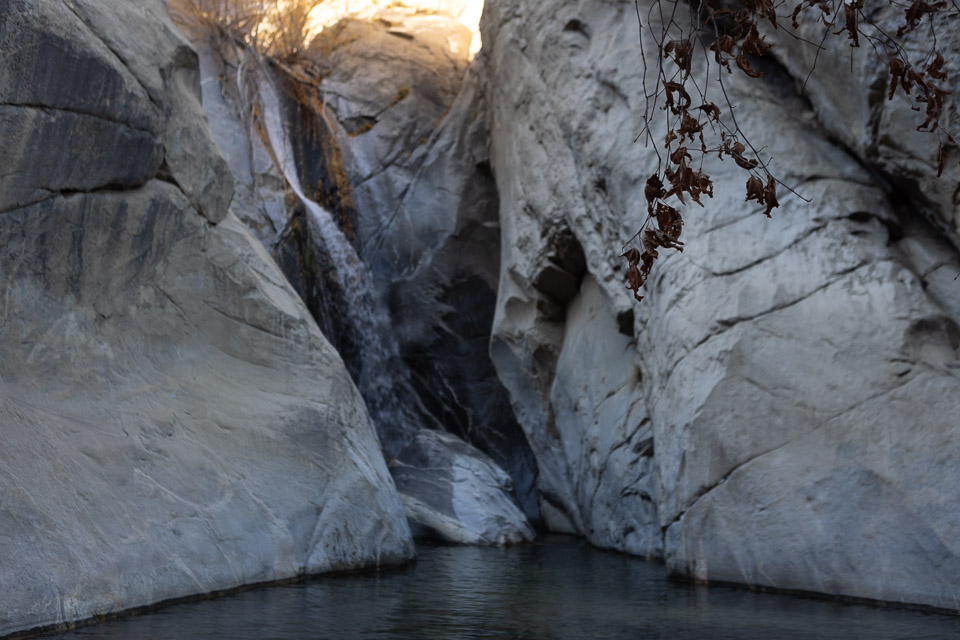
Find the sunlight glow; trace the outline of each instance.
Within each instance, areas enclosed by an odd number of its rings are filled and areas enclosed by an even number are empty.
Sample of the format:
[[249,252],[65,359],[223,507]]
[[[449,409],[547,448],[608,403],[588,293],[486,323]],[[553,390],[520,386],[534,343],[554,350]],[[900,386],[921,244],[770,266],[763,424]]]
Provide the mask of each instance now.
[[389,10],[412,13],[417,12],[426,12],[451,16],[470,30],[472,36],[469,54],[471,59],[481,48],[481,40],[479,26],[484,0],[326,0],[315,7],[310,14],[309,33],[311,37],[345,17],[364,19],[373,19],[385,10]]

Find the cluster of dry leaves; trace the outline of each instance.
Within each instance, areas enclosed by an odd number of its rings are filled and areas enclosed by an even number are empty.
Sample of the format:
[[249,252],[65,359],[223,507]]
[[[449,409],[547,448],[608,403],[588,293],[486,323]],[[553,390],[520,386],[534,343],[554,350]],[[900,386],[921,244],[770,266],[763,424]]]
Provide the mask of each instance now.
[[[764,20],[774,29],[786,29],[794,38],[802,20],[823,25],[823,38],[819,44],[807,41],[820,52],[827,37],[846,35],[852,48],[866,41],[889,68],[888,99],[893,99],[898,87],[926,117],[917,129],[938,135],[938,176],[944,171],[944,138],[955,144],[953,137],[939,125],[945,97],[951,93],[936,83],[946,80],[945,60],[938,46],[933,23],[928,17],[939,12],[960,13],[955,3],[948,7],[945,1],[909,0],[901,5],[898,0],[886,0],[889,6],[902,8],[903,22],[894,35],[887,33],[864,12],[865,0],[800,0],[788,15],[778,13],[788,5],[770,0],[689,0],[685,6],[677,0],[655,0],[648,18],[655,8],[664,26],[654,35],[659,49],[654,90],[647,95],[641,136],[654,146],[661,160],[659,169],[646,182],[647,219],[632,240],[640,238],[641,249],[629,243],[621,255],[628,261],[627,285],[639,302],[641,290],[661,249],[684,250],[680,239],[683,223],[682,214],[667,200],[674,199],[679,207],[687,204],[687,197],[702,207],[701,195],[713,196],[713,181],[703,170],[703,159],[711,153],[733,160],[747,174],[745,187],[746,201],[756,201],[768,218],[778,205],[777,185],[793,191],[774,177],[761,156],[738,125],[724,85],[724,72],[733,73],[735,68],[752,79],[763,75],[750,62],[767,54],[771,48],[758,28]],[[929,47],[922,60],[913,62],[899,39],[920,26],[927,17],[930,29]],[[651,124],[659,107],[668,112],[668,130],[662,139],[652,133]],[[692,62],[698,51],[707,56],[707,73],[699,85],[692,75]],[[707,83],[718,82],[724,108],[707,98]],[[681,27],[680,13],[689,12],[686,28]],[[705,130],[717,144],[707,147]],[[643,31],[644,24],[637,1],[637,17]],[[644,87],[649,70],[644,54]],[[710,74],[711,63],[715,65],[716,77]]]

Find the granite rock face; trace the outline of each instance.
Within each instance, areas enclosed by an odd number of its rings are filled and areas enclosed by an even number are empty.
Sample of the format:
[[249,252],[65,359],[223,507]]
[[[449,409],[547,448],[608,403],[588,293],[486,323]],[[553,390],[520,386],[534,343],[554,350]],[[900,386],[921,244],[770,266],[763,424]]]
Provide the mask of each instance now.
[[[956,608],[958,593],[957,499],[960,380],[958,293],[945,285],[944,273],[958,273],[955,238],[904,205],[912,196],[864,169],[856,157],[832,141],[839,136],[819,120],[786,71],[772,65],[760,81],[747,82],[733,73],[727,86],[743,129],[776,160],[772,169],[813,203],[782,194],[772,221],[743,199],[742,174],[731,162],[706,165],[716,184],[715,198],[686,211],[685,251],[660,258],[638,304],[625,290],[621,248],[644,222],[643,184],[658,165],[654,151],[635,142],[643,109],[642,70],[634,5],[582,0],[560,6],[523,0],[492,0],[486,4],[483,32],[491,122],[491,161],[500,197],[501,273],[491,353],[539,464],[544,519],[552,529],[580,532],[599,544],[646,554],[663,553],[672,572],[702,580],[719,580]],[[940,228],[954,213],[940,209]],[[851,92],[836,88],[836,104]],[[637,495],[636,506],[619,502]]]
[[[339,151],[350,198],[342,217],[351,221],[359,256],[365,261],[389,310],[400,353],[412,373],[412,381],[427,427],[453,433],[480,449],[511,474],[517,498],[529,518],[537,520],[536,465],[489,358],[488,349],[499,271],[498,197],[489,169],[487,108],[481,82],[485,73],[481,59],[468,66],[469,32],[449,17],[403,13],[400,9],[384,12],[374,24],[349,21],[313,42],[312,49],[324,78],[318,90],[325,104],[330,135]],[[326,201],[334,204],[330,187],[325,185]]]
[[[862,162],[888,181],[898,203],[910,210],[921,212],[955,239],[960,236],[960,196],[955,189],[960,177],[960,154],[956,145],[948,142],[945,136],[916,131],[926,117],[924,105],[914,112],[916,104],[898,87],[892,100],[888,98],[890,82],[889,67],[878,63],[874,55],[850,55],[849,41],[844,38],[828,38],[820,55],[832,60],[844,60],[846,64],[818,65],[806,84],[804,91],[824,128]],[[956,17],[943,12],[928,16],[901,37],[906,57],[917,65],[933,47],[932,33],[936,32],[936,46],[947,58],[949,67],[951,54],[960,50],[960,34],[956,27]],[[765,37],[777,45],[771,51],[793,76],[804,77],[813,65],[816,50],[778,31],[765,28]],[[876,38],[880,30],[893,35],[904,22],[904,8],[894,4],[872,7],[869,20],[876,26],[864,25]],[[947,97],[939,120],[945,130],[955,134],[959,101]],[[935,85],[957,94],[960,80],[954,71]],[[804,22],[797,33],[802,37],[823,37],[818,26]],[[943,175],[937,180],[938,144],[941,139],[944,143],[946,158]]]
[[[269,251],[273,250],[286,227],[296,202],[276,166],[269,150],[255,130],[254,116],[257,103],[256,87],[254,83],[237,83],[237,67],[254,67],[264,63],[247,50],[239,48],[221,49],[202,37],[191,39],[198,53],[203,111],[215,141],[230,170],[235,186],[231,209]],[[187,35],[199,35],[189,30]]]
[[322,571],[402,562],[414,554],[409,529],[363,402],[340,360],[268,254],[228,209],[233,187],[228,168],[217,152],[201,112],[196,56],[169,22],[161,2],[11,2],[0,14],[5,56],[0,76],[0,134],[7,156],[0,194],[0,551],[0,634],[69,622],[178,597]]
[[[158,173],[163,157],[164,117],[140,82],[89,27],[63,3],[49,3],[48,7],[25,1],[13,0],[6,4],[0,28],[4,42],[11,48],[0,75],[4,96],[0,112],[0,139],[11,165],[0,180],[0,211],[6,212],[44,200],[59,191],[80,191],[137,186]],[[56,148],[70,137],[89,149],[86,163],[78,163],[61,154],[38,154],[35,150]]]
[[[813,203],[784,194],[772,221],[743,199],[743,174],[729,162],[707,161],[717,189],[705,209],[686,210],[685,251],[662,256],[638,304],[625,290],[621,251],[647,215],[642,185],[658,166],[655,152],[635,141],[645,100],[635,10],[631,3],[488,0],[483,53],[467,68],[465,31],[440,16],[397,14],[372,22],[344,22],[313,43],[311,67],[256,62],[256,77],[282,93],[285,126],[304,133],[290,149],[294,171],[277,167],[276,149],[243,119],[267,85],[230,85],[240,62],[205,50],[202,79],[195,55],[171,28],[158,2],[12,0],[0,19],[0,41],[13,44],[0,71],[0,140],[10,159],[0,180],[0,554],[0,585],[0,633],[61,623],[169,598],[323,570],[399,562],[413,554],[409,531],[463,543],[502,544],[532,539],[531,521],[586,537],[596,545],[665,560],[671,572],[689,577],[956,608],[960,592],[960,505],[952,487],[960,486],[960,293],[954,146],[945,178],[937,183],[929,138],[907,135],[916,116],[902,101],[883,102],[885,71],[857,58],[853,75],[823,64],[800,95],[793,77],[805,75],[809,55],[787,40],[759,82],[731,75],[726,88],[752,141],[776,159],[772,169]],[[389,357],[404,368],[401,400],[416,409],[415,420],[375,424],[347,370],[356,375],[369,331],[328,323],[354,289],[319,286],[334,258],[319,213],[337,224],[344,256],[363,272],[391,327]],[[324,322],[342,357],[323,336],[309,312]],[[199,99],[201,81],[213,135],[203,121]],[[266,253],[275,250],[292,286]]]
[[425,429],[417,434],[416,439],[389,465],[415,537],[434,537],[445,541],[466,544],[504,545],[531,541],[536,537],[526,518],[513,499],[510,476],[478,450],[452,435]]
[[657,515],[657,480],[654,461],[653,430],[646,408],[643,379],[634,341],[619,331],[619,327],[609,314],[602,290],[591,276],[586,276],[566,311],[563,340],[550,393],[550,405],[554,413],[555,437],[543,440],[552,456],[564,462],[561,482],[567,481],[567,491],[553,495],[561,508],[549,512],[570,518],[568,522],[554,523],[554,528],[582,533],[592,544],[653,558],[662,554]]
[[[488,138],[480,69],[467,66],[468,32],[452,18],[397,9],[386,9],[377,21],[345,20],[313,41],[308,58],[291,67],[259,59],[251,51],[201,49],[206,110],[238,184],[245,220],[276,255],[287,276],[341,354],[365,398],[389,461],[441,436],[431,431],[454,434],[475,455],[506,470],[513,482],[479,480],[471,491],[492,497],[483,504],[518,503],[532,522],[539,516],[535,490],[536,465],[488,354],[498,272],[499,235],[496,192],[490,175],[486,147]],[[307,197],[322,205],[324,212],[296,197],[274,197],[273,184],[285,185],[248,114],[255,111],[264,119],[277,110],[289,133],[289,151],[272,151],[273,158],[291,156],[294,166],[289,172]],[[465,521],[450,542],[510,543],[529,528],[522,517],[495,534]],[[428,506],[440,513],[449,507],[449,499]],[[498,506],[485,525],[500,521],[502,509]],[[336,219],[339,231],[317,219]],[[386,385],[371,382],[371,376],[390,379]],[[453,462],[453,456],[434,458],[437,464]],[[330,276],[339,272],[355,274],[347,278]]]

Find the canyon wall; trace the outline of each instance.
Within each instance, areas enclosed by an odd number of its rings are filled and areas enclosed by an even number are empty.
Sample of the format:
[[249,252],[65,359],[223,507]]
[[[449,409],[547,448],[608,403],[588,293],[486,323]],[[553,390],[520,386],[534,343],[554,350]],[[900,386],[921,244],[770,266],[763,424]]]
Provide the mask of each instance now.
[[[665,560],[675,576],[955,608],[957,590],[956,501],[945,488],[955,482],[959,299],[953,278],[960,270],[955,219],[956,149],[948,143],[946,176],[936,182],[936,148],[930,137],[912,133],[915,114],[899,99],[885,103],[884,70],[856,57],[856,92],[836,65],[820,65],[803,91],[798,90],[811,63],[796,43],[768,34],[779,45],[759,81],[732,74],[725,83],[742,129],[773,159],[771,168],[810,203],[783,191],[772,221],[743,199],[743,175],[733,163],[708,160],[716,197],[686,213],[685,249],[660,258],[638,304],[625,289],[622,250],[647,216],[643,185],[659,164],[655,151],[637,140],[644,108],[643,67],[634,5],[586,0],[563,4],[492,0],[484,10],[483,50],[468,68],[452,53],[458,29],[433,16],[421,22],[399,14],[367,23],[345,22],[315,41],[292,96],[288,121],[305,123],[298,169],[349,237],[389,312],[390,330],[409,374],[403,394],[418,398],[418,427],[380,425],[381,440],[402,489],[452,484],[456,444],[428,430],[448,431],[476,445],[512,476],[513,489],[528,518],[550,530],[583,535],[598,546]],[[445,488],[426,509],[421,496],[405,495],[409,516],[418,530],[430,520],[451,540],[478,540],[449,528],[458,512]],[[281,239],[275,249],[288,274],[320,318],[336,295],[302,281],[305,250]],[[345,354],[361,348],[357,337],[337,343]],[[487,485],[497,486],[495,467],[483,466]],[[512,415],[504,413],[501,384],[505,387]],[[484,504],[502,504],[495,490]],[[435,465],[441,479],[422,475]],[[847,55],[841,41],[830,55]]]
[[[716,182],[715,197],[685,209],[684,250],[660,258],[638,304],[624,288],[622,249],[647,216],[643,185],[658,166],[655,151],[637,140],[644,110],[643,67],[635,6],[629,2],[490,0],[482,24],[491,124],[491,162],[500,198],[501,268],[491,354],[538,461],[544,519],[551,529],[581,533],[598,545],[665,558],[671,573],[699,580],[716,580],[955,608],[960,588],[957,503],[960,382],[956,232],[956,147],[948,147],[951,167],[935,189],[936,141],[921,150],[912,133],[917,115],[895,100],[890,107],[851,109],[851,101],[886,93],[883,68],[849,77],[822,59],[807,95],[797,92],[810,60],[791,56],[801,43],[791,42],[786,69],[770,63],[757,81],[736,72],[724,78],[739,124],[757,147],[773,157],[772,170],[812,202],[782,193],[772,221],[743,199],[743,173],[730,161],[707,160],[706,169]],[[849,47],[838,38],[833,53],[846,61]],[[643,31],[645,51],[657,51],[650,30]],[[877,64],[865,51],[858,65]]]
[[390,6],[379,10],[375,19],[345,18],[319,35],[302,59],[286,64],[264,58],[238,42],[226,46],[197,33],[203,71],[204,107],[247,205],[243,218],[274,255],[320,325],[344,359],[365,400],[416,533],[456,542],[499,544],[533,539],[538,514],[535,487],[536,465],[487,354],[497,278],[499,236],[496,193],[486,156],[487,129],[478,69],[467,72],[470,33],[452,16]]
[[[867,56],[853,58],[853,71],[821,63],[801,92],[811,53],[776,31],[766,35],[778,45],[758,81],[731,73],[725,84],[740,125],[782,179],[811,202],[783,192],[772,220],[743,198],[743,173],[729,161],[707,160],[715,197],[685,211],[684,252],[664,252],[637,303],[625,288],[622,251],[646,218],[645,181],[659,166],[656,152],[637,139],[645,106],[641,52],[657,50],[631,2],[488,0],[480,55],[469,61],[469,33],[453,17],[388,7],[371,20],[345,20],[322,32],[299,62],[271,61],[239,46],[183,40],[158,2],[9,0],[0,16],[6,63],[0,69],[0,140],[9,156],[0,180],[0,549],[0,634],[76,621],[173,598],[309,573],[403,562],[414,554],[411,533],[462,543],[501,544],[531,540],[537,528],[582,535],[598,546],[665,561],[676,576],[955,608],[960,590],[960,465],[960,317],[957,148],[948,143],[945,175],[936,181],[936,147],[904,100],[885,101],[887,73]],[[955,52],[957,32],[947,21],[939,29]],[[956,121],[956,101],[946,98],[943,121]],[[829,54],[844,57],[849,47],[838,39]]]
[[65,624],[178,597],[330,570],[398,564],[414,555],[410,531],[363,401],[343,364],[277,266],[232,211],[233,180],[209,133],[200,104],[197,56],[169,21],[161,2],[9,0],[0,12],[4,62],[0,71],[0,144],[7,155],[0,181],[0,537],[0,634]]

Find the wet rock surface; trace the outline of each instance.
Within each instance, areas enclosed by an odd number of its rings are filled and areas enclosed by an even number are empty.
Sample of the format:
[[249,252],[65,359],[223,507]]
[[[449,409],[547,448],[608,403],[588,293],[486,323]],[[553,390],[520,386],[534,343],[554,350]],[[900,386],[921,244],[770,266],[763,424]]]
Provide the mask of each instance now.
[[[535,491],[536,465],[489,359],[488,344],[498,272],[499,230],[496,189],[489,171],[486,108],[480,82],[484,74],[481,64],[467,68],[468,32],[456,22],[443,16],[387,14],[377,23],[346,21],[313,43],[312,50],[323,78],[318,91],[330,116],[320,119],[340,154],[345,179],[349,186],[350,206],[342,210],[357,245],[389,310],[401,355],[408,365],[426,426],[454,433],[481,449],[512,475],[518,499],[528,517],[537,519]],[[358,128],[352,124],[357,117],[375,117]],[[328,188],[326,200],[336,206]]]
[[512,485],[510,477],[483,453],[452,435],[423,429],[415,439],[389,466],[415,536],[463,544],[506,545],[532,541],[536,535],[512,497]]
[[[289,278],[344,359],[355,380],[362,381],[371,368],[391,372],[392,390],[364,391],[388,459],[398,456],[423,428],[452,433],[486,453],[514,479],[510,494],[532,521],[537,522],[536,465],[488,354],[498,272],[499,234],[496,191],[489,171],[484,97],[480,89],[480,68],[466,69],[470,33],[450,17],[389,10],[378,21],[346,20],[324,32],[312,45],[307,59],[292,67],[247,59],[240,66],[228,55],[206,61],[205,88],[217,93],[206,104],[220,138],[240,183],[252,184],[252,196],[244,201],[265,202],[263,170],[251,181],[249,156],[260,159],[258,133],[244,121],[242,90],[221,81],[258,65],[258,79],[244,82],[249,89],[268,81],[278,88],[282,118],[292,132],[290,150],[303,191],[331,214],[353,249],[331,251],[330,240],[312,221],[308,211],[287,197],[286,226],[272,241],[265,238]],[[373,288],[370,303],[382,307],[387,324],[373,335],[345,311],[358,295],[358,288],[335,277],[337,254],[356,253]],[[264,206],[244,218],[256,228],[269,228]],[[249,145],[236,144],[237,129],[253,139]],[[384,352],[373,366],[370,351]]]
[[[352,220],[359,255],[364,259],[389,310],[401,355],[407,365],[426,427],[455,434],[487,454],[513,477],[514,493],[527,517],[537,522],[538,509],[535,490],[536,464],[487,354],[498,270],[499,236],[497,192],[488,168],[486,107],[481,87],[483,67],[476,63],[465,72],[468,32],[435,16],[416,16],[373,27],[348,23],[325,43],[322,38],[313,45],[316,50],[330,49],[320,64],[330,69],[319,89],[337,123],[329,128],[342,153],[343,167],[352,193]],[[351,132],[347,115],[379,109],[376,124]],[[410,39],[395,36],[399,24]],[[352,71],[362,63],[364,74]]]

